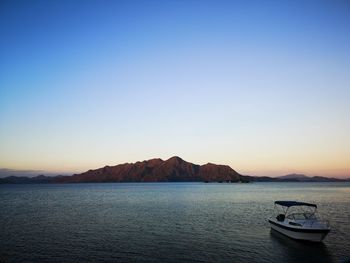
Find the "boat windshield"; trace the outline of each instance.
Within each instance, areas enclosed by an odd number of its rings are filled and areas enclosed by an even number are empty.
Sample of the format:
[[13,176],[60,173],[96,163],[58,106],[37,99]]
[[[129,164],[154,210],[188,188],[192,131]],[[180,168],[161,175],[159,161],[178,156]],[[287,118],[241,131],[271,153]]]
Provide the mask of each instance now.
[[297,220],[311,220],[316,219],[316,217],[314,213],[306,212],[302,213],[292,213],[288,214],[286,218],[288,219]]

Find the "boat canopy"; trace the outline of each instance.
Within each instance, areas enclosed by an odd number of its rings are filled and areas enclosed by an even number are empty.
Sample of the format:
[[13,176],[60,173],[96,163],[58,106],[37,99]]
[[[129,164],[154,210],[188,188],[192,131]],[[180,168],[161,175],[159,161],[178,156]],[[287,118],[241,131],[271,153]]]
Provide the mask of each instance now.
[[309,203],[294,201],[275,201],[275,205],[276,204],[287,207],[296,206],[308,206],[317,208],[317,206],[318,205]]

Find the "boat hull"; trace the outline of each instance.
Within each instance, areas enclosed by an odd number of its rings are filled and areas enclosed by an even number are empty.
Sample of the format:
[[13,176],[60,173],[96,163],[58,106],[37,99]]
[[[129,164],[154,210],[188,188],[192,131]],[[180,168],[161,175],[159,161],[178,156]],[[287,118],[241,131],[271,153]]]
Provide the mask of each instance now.
[[316,242],[321,242],[326,236],[329,232],[331,230],[327,229],[310,229],[294,228],[286,226],[282,224],[280,224],[271,220],[269,220],[270,226],[271,224],[271,229],[277,231],[282,234],[294,239],[299,240],[309,241]]

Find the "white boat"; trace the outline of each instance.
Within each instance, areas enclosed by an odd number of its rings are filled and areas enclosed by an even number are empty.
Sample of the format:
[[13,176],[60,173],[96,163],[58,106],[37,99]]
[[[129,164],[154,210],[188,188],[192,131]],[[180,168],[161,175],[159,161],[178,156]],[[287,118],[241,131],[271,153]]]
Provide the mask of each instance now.
[[317,205],[303,202],[291,201],[275,201],[275,209],[279,211],[277,216],[272,218],[268,220],[271,226],[271,229],[275,230],[282,234],[294,239],[301,240],[309,241],[320,242],[325,238],[330,231],[330,226],[328,221],[323,221],[317,218]]

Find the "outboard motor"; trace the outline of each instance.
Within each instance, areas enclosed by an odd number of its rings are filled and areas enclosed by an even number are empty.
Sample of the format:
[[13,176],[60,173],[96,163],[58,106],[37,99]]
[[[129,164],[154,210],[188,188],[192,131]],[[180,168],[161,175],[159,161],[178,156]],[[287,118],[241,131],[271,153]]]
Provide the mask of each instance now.
[[281,214],[277,215],[276,219],[281,222],[283,222],[285,219],[285,215],[284,214]]

